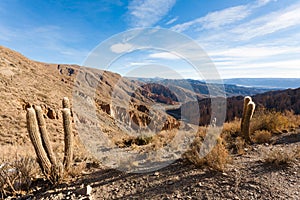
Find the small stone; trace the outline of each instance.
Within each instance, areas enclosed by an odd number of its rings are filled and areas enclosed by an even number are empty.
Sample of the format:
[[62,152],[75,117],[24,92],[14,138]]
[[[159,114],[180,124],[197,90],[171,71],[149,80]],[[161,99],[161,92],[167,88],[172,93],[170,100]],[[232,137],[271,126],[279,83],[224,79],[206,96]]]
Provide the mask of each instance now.
[[91,195],[92,191],[92,187],[89,185],[85,186],[84,187],[77,190],[76,193],[79,195],[87,195],[87,196]]
[[159,176],[159,172],[155,172],[154,174],[155,176]]
[[170,185],[174,184],[174,182],[170,180],[170,181],[167,182],[168,185]]
[[257,190],[258,188],[259,190],[259,186],[253,185],[254,184],[249,184],[249,188],[250,187]]

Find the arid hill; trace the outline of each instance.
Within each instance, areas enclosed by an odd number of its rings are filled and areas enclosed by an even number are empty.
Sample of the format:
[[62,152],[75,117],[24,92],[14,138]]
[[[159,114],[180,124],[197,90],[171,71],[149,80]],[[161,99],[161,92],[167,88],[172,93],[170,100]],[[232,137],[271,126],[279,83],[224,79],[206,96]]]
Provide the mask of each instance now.
[[[116,137],[119,139],[126,136],[123,130],[134,132],[144,129],[154,129],[151,131],[169,130],[178,127],[179,123],[172,117],[161,114],[159,110],[149,112],[154,102],[150,97],[157,95],[147,90],[147,95],[141,93],[140,83],[123,78],[119,75],[111,72],[85,68],[74,65],[50,64],[43,63],[30,60],[18,53],[4,47],[0,47],[0,87],[1,91],[0,106],[0,130],[1,138],[0,145],[13,145],[17,144],[21,145],[28,144],[29,140],[27,135],[25,115],[26,115],[26,108],[32,105],[41,105],[44,111],[49,131],[56,142],[62,139],[61,110],[61,99],[65,96],[72,100],[74,96],[82,96],[87,102],[91,97],[87,95],[87,91],[94,91],[91,101],[95,108],[102,130],[110,137]],[[118,120],[125,122],[120,126],[115,125]]]

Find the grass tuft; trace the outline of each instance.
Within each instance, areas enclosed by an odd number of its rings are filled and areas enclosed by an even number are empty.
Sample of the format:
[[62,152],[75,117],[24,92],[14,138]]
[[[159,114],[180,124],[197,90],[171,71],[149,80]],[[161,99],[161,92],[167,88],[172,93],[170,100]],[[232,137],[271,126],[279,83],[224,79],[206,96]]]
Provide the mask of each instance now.
[[253,141],[256,143],[261,144],[265,143],[269,143],[272,137],[272,133],[270,131],[264,130],[258,130],[254,132],[253,137]]
[[21,158],[16,158],[16,159],[12,161],[4,160],[0,160],[0,190],[1,198],[3,198],[9,195],[23,194],[24,193],[28,192],[32,183],[32,181],[36,176],[38,173],[38,167],[35,159],[30,157],[25,157]]
[[273,164],[277,166],[288,165],[289,165],[297,161],[300,157],[300,147],[295,147],[297,148],[289,149],[290,150],[278,149],[270,150],[269,152],[265,152],[264,161],[267,164]]
[[[214,144],[214,142],[210,141],[207,143],[209,144],[204,144],[204,141],[205,137],[203,133],[199,133],[191,145],[191,149],[184,153],[183,157],[192,163],[199,167],[206,166],[214,170],[220,171],[224,171],[226,167],[226,165],[230,162],[231,158],[227,149],[226,150],[226,145],[224,140],[220,137],[216,138],[213,136],[208,136],[209,140],[211,139],[216,140],[216,142],[214,146],[210,146]],[[204,151],[211,150],[203,157],[200,156],[201,152],[200,151],[202,150]]]

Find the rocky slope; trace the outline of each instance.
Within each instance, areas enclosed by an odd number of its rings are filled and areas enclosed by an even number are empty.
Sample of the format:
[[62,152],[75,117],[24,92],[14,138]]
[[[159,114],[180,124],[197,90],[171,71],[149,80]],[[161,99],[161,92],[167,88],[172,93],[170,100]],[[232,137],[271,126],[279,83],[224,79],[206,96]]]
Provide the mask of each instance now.
[[[106,71],[84,68],[74,65],[62,65],[41,63],[30,60],[18,53],[4,47],[0,47],[0,88],[1,92],[0,105],[0,132],[1,136],[0,145],[26,145],[30,142],[27,134],[25,117],[26,113],[26,108],[32,105],[41,105],[44,111],[50,136],[55,141],[62,141],[61,108],[61,99],[66,96],[71,100],[75,97],[81,96],[86,101],[91,101],[94,106],[99,125],[102,131],[110,137],[115,137],[118,139],[127,137],[126,132],[149,131],[157,131],[168,130],[179,127],[179,123],[172,117],[162,113],[159,110],[150,108],[155,102],[150,98],[141,94],[139,88],[142,88],[137,83],[121,77],[120,75]],[[80,109],[74,110],[75,114],[80,116]],[[95,93],[87,95],[88,91],[92,91]]]
[[[300,114],[300,88],[296,89],[290,89],[278,91],[270,91],[265,93],[253,95],[252,97],[253,101],[257,104],[257,111],[264,108],[281,112],[285,111],[285,110],[294,112],[296,114]],[[212,116],[210,105],[211,105],[211,100],[208,98],[202,98],[197,101],[199,102],[193,101],[188,102],[183,104],[181,108],[171,109],[167,111],[170,115],[180,119],[180,110],[183,109],[190,113],[189,115],[191,118],[195,118],[194,110],[189,108],[195,106],[193,105],[198,104],[200,113],[199,125],[205,125],[209,124]],[[226,121],[232,121],[236,117],[240,118],[242,116],[243,106],[243,102],[244,96],[236,96],[234,97],[228,97],[226,100],[227,102]],[[212,114],[216,115],[217,113]]]

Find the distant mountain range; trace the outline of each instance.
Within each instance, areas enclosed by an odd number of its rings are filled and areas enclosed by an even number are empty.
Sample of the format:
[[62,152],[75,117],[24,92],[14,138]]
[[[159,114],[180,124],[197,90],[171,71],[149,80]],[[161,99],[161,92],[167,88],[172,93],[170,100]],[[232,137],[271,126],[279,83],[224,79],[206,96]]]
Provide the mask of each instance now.
[[300,78],[236,78],[232,79],[225,79],[223,80],[225,84],[232,84],[240,86],[249,87],[271,88],[274,89],[287,89],[289,88],[294,89],[300,87]]
[[[153,87],[156,83],[164,86],[170,89],[174,93],[182,98],[184,97],[186,99],[181,99],[181,101],[185,101],[193,100],[193,96],[201,99],[209,97],[210,95],[213,96],[209,90],[208,85],[210,84],[203,81],[188,79],[170,79],[152,78],[154,79],[148,78],[129,78],[132,79],[137,80],[141,82],[150,84],[151,83]],[[253,95],[263,93],[269,91],[279,89],[275,88],[250,87],[240,86],[233,84],[227,83],[223,86],[219,84],[211,84],[215,94],[219,93],[222,94],[222,88],[226,89],[225,90],[226,96],[230,97],[235,96],[242,96]]]

